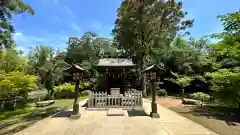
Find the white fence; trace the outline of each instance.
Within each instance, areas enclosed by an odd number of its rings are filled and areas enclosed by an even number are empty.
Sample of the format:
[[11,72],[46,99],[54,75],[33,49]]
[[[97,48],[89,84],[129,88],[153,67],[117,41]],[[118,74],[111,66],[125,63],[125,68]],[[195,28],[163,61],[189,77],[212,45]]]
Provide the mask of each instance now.
[[89,95],[88,106],[88,108],[116,108],[131,109],[135,107],[142,107],[142,95],[141,91],[128,91],[130,92],[125,92],[125,94],[113,95],[108,95],[107,92],[93,92],[93,93]]

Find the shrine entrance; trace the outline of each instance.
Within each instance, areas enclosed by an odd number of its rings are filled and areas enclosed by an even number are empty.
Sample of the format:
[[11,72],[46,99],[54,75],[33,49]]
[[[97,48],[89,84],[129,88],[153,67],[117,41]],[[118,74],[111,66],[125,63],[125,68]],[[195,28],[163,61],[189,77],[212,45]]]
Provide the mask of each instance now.
[[135,71],[135,63],[134,65],[131,59],[113,58],[109,58],[107,59],[100,59],[99,63],[96,66],[97,71],[104,77],[104,81],[106,85],[105,88],[104,92],[93,92],[87,105],[91,108],[126,108],[130,109],[137,106],[142,106],[142,95],[141,91],[135,90],[131,90],[131,86],[129,78],[130,73]]
[[110,88],[114,88],[119,87],[120,88],[123,82],[122,83],[123,77],[124,76],[117,74],[119,73],[115,74],[117,73],[112,73],[111,75],[107,76],[107,78],[105,79],[109,80],[109,86]]
[[133,64],[131,59],[124,59],[114,58],[111,58],[107,59],[100,59],[99,63],[96,66],[98,72],[104,76],[105,80],[106,87],[105,90],[108,94],[111,94],[111,88],[119,88],[120,90],[119,94],[125,94],[123,93],[129,89],[127,88],[131,88],[129,77],[130,72],[134,72],[132,71],[135,70],[135,64]]

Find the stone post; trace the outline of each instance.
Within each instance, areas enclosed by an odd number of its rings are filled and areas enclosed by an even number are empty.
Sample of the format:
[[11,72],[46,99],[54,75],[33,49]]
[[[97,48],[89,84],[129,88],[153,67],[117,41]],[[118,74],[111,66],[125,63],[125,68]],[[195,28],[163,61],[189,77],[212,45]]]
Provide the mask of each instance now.
[[152,110],[150,114],[151,117],[154,118],[160,118],[160,116],[157,111],[156,95],[156,83],[153,81],[151,81],[152,85],[152,103],[151,104]]
[[79,111],[79,99],[78,101],[79,95],[79,84],[80,84],[79,80],[76,80],[75,89],[75,95],[73,107],[73,111],[72,115],[75,116],[80,116]]

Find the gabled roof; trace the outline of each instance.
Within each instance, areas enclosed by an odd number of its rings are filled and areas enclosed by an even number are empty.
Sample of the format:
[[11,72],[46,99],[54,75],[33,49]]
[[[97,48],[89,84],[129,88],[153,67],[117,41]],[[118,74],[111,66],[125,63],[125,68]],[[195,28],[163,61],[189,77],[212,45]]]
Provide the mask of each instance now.
[[159,70],[164,71],[164,69],[154,64],[154,65],[148,67],[143,70],[143,72],[146,72],[151,70],[154,71],[161,71]]
[[132,59],[120,58],[109,58],[105,59],[100,59],[98,64],[95,66],[105,67],[103,66],[110,67],[116,67],[120,66],[118,67],[123,67],[127,66],[127,67],[131,66],[129,67],[135,66],[135,64],[133,64]]
[[85,71],[85,69],[84,69],[78,65],[77,64],[73,64],[72,66],[64,70],[64,71],[68,71],[66,72],[71,71],[77,70],[80,71]]

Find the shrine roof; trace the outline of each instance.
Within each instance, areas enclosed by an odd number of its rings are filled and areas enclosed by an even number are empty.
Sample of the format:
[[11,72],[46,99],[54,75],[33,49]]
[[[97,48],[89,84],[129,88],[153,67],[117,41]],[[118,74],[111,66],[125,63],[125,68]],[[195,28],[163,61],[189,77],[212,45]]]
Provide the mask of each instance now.
[[78,65],[77,64],[73,64],[72,66],[64,70],[65,71],[70,72],[68,71],[76,70],[81,71],[85,71],[85,69],[84,69]]
[[107,58],[105,59],[100,59],[98,64],[95,66],[100,67],[132,67],[136,65],[134,63],[133,65],[132,59],[120,58]]

